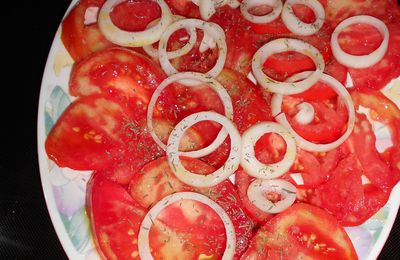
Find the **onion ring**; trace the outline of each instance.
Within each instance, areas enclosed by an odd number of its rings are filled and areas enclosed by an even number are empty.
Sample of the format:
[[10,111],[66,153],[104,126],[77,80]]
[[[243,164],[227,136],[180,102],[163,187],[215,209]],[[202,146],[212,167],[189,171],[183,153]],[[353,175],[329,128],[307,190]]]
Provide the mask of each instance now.
[[[173,67],[168,58],[166,48],[169,37],[176,31],[180,29],[186,28],[188,30],[193,27],[202,29],[206,33],[217,42],[219,52],[219,56],[213,68],[205,74],[211,77],[216,77],[223,69],[227,54],[227,47],[226,43],[224,30],[217,24],[203,21],[198,19],[183,19],[185,20],[180,20],[170,25],[162,35],[160,40],[159,47],[159,56],[160,64],[162,68],[167,75],[171,75],[179,72]],[[195,85],[199,82],[186,81],[181,84],[190,85]]]
[[[322,55],[315,47],[303,41],[289,38],[280,38],[269,42],[264,45],[254,54],[252,62],[252,72],[258,83],[264,88],[270,92],[283,94],[287,95],[300,93],[306,90],[316,83],[322,75],[325,68],[325,63]],[[307,78],[297,82],[279,82],[267,76],[262,69],[264,63],[270,55],[286,51],[296,51],[310,57],[316,65],[316,70],[312,73]]]
[[170,10],[168,5],[162,0],[153,0],[160,6],[161,10],[161,18],[157,24],[152,27],[147,29],[143,31],[135,32],[131,32],[123,30],[114,25],[112,21],[110,15],[111,10],[112,12],[113,7],[125,1],[126,0],[107,0],[103,5],[99,13],[98,20],[99,28],[106,38],[110,41],[118,45],[128,47],[141,47],[147,45],[152,44],[158,41],[162,34],[171,23],[172,21],[172,14]]
[[[222,182],[234,173],[238,168],[240,163],[241,147],[241,138],[237,129],[231,120],[215,112],[200,112],[188,116],[178,123],[173,130],[169,137],[166,152],[168,161],[171,168],[177,178],[186,184],[196,187],[212,187]],[[231,142],[229,157],[224,165],[211,174],[205,175],[201,175],[193,173],[185,169],[180,160],[179,155],[179,144],[185,131],[197,122],[205,121],[208,120],[214,121],[219,123],[226,129],[229,134]]]
[[221,219],[224,225],[226,234],[226,244],[224,252],[222,259],[225,260],[233,259],[235,251],[236,245],[236,239],[235,230],[232,222],[230,218],[223,208],[213,201],[204,195],[192,192],[180,192],[167,196],[154,205],[149,211],[144,218],[141,224],[138,236],[138,247],[139,255],[141,259],[153,259],[150,251],[149,239],[150,229],[154,221],[163,209],[172,204],[184,200],[192,200],[200,202],[208,206],[216,212]]
[[[279,179],[273,180],[269,180],[255,179],[249,186],[247,191],[247,195],[252,204],[264,212],[274,214],[281,212],[291,206],[295,202],[296,198],[296,187],[292,184],[284,180]],[[269,192],[273,192],[281,194],[282,199],[277,202],[273,202],[267,199],[267,198],[264,194]]]
[[[172,59],[180,57],[188,53],[192,49],[195,44],[197,40],[197,34],[195,28],[191,28],[187,33],[188,33],[190,38],[189,39],[187,43],[181,48],[173,51],[168,51],[167,53],[168,59]],[[144,51],[151,57],[156,58],[158,58],[158,49],[156,49],[151,45],[153,44],[148,44],[150,45],[143,46]],[[177,15],[173,15],[173,22],[178,20],[185,19],[185,17]],[[149,23],[147,27],[148,28],[154,25],[158,22],[159,18]]]
[[[245,0],[241,3],[240,8],[240,10],[244,18],[245,18],[249,21],[256,24],[264,24],[269,23],[278,18],[281,13],[283,4],[281,0]],[[274,8],[273,9],[273,10],[267,14],[263,15],[254,15],[249,12],[249,9],[253,7],[259,6],[261,5],[268,5]]]
[[[366,68],[372,66],[380,61],[384,56],[388,48],[389,38],[389,32],[387,27],[384,22],[374,17],[366,15],[360,15],[351,17],[341,22],[335,29],[331,36],[331,45],[332,53],[339,63],[348,67],[355,68]],[[382,35],[383,39],[379,47],[375,50],[369,54],[365,55],[352,55],[344,52],[341,48],[338,41],[339,34],[347,27],[354,24],[358,24],[359,23],[365,23],[370,25],[376,28]]]
[[[355,121],[355,114],[354,105],[350,95],[345,87],[337,80],[331,76],[326,74],[323,74],[320,80],[330,86],[338,95],[338,96],[344,100],[346,107],[348,111],[348,116],[347,129],[341,137],[335,141],[327,144],[316,144],[309,141],[300,136],[291,126],[281,108],[283,99],[283,97],[281,94],[277,94],[273,95],[271,102],[271,107],[272,115],[275,117],[276,121],[283,125],[294,137],[298,146],[304,150],[312,152],[326,152],[332,150],[342,144],[350,135],[354,127]],[[305,77],[312,72],[306,71],[301,73],[300,72],[300,76]]]
[[[296,158],[296,143],[294,137],[283,127],[279,124],[274,122],[261,122],[254,125],[245,131],[242,136],[242,148],[241,165],[246,172],[251,176],[262,179],[271,179],[279,177],[289,170]],[[277,133],[285,140],[287,149],[283,158],[280,162],[266,165],[262,163],[256,158],[254,148],[257,141],[266,133]]]
[[[287,0],[284,4],[281,17],[283,22],[286,26],[291,32],[302,36],[306,36],[314,34],[320,30],[324,23],[325,17],[325,13],[324,8],[320,2],[316,0]],[[299,4],[304,5],[308,7],[313,11],[316,18],[314,22],[310,23],[306,23],[301,21],[295,14],[292,8],[294,4]]]
[[310,123],[314,120],[315,112],[314,108],[310,103],[306,102],[303,102],[298,105],[297,106],[297,107],[299,110],[295,116],[294,118],[298,123],[302,125],[306,125]]
[[[154,92],[149,102],[147,112],[147,123],[148,129],[155,142],[164,150],[166,150],[166,146],[159,138],[156,134],[154,130],[153,123],[153,112],[156,102],[162,91],[172,83],[184,79],[192,79],[206,83],[217,93],[223,103],[224,107],[225,115],[228,119],[233,120],[233,107],[231,99],[225,88],[217,81],[215,79],[208,77],[203,74],[195,72],[183,72],[181,73],[175,74],[169,77],[162,82],[160,84]],[[221,145],[227,136],[227,132],[222,128],[217,137],[213,142],[213,143],[206,147],[199,150],[187,152],[179,152],[180,155],[189,157],[193,158],[197,158],[205,156],[211,153]]]

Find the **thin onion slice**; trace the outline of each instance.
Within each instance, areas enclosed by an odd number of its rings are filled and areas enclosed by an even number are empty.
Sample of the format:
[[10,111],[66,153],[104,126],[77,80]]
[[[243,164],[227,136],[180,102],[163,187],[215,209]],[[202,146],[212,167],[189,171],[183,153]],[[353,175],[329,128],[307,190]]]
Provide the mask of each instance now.
[[[277,18],[278,18],[281,13],[283,4],[281,0],[245,0],[241,3],[240,8],[240,10],[244,18],[253,23],[260,24],[264,24],[269,23],[273,21]],[[255,7],[256,7],[262,5],[267,5],[272,6],[273,10],[267,14],[263,15],[254,15],[249,12],[249,9]]]
[[217,4],[216,4],[214,0],[199,0],[199,10],[201,18],[206,21],[210,19],[210,18],[216,11]]
[[[159,138],[155,132],[153,125],[153,111],[158,98],[167,86],[168,87],[171,83],[178,81],[189,79],[191,79],[205,83],[213,89],[218,95],[223,103],[225,115],[228,119],[233,120],[233,107],[231,99],[227,91],[218,81],[203,74],[195,72],[184,72],[176,74],[169,77],[162,82],[161,83],[154,92],[149,102],[147,112],[147,123],[148,129],[155,142],[163,149],[166,150],[166,146]],[[189,157],[193,158],[197,158],[205,156],[211,153],[219,147],[223,142],[227,136],[226,130],[223,127],[218,134],[215,140],[208,146],[204,148],[195,151],[185,152],[179,152],[180,155]]]
[[[296,198],[296,187],[292,184],[284,180],[279,179],[273,180],[269,180],[255,179],[249,186],[247,191],[247,195],[250,201],[258,208],[264,212],[274,214],[281,212],[291,206],[295,202]],[[280,201],[275,202],[271,201],[264,195],[271,192],[278,193],[281,197]]]
[[[254,125],[245,131],[242,136],[242,150],[241,165],[247,174],[260,179],[271,179],[279,177],[289,170],[296,158],[296,143],[294,137],[283,127],[279,124],[274,122],[261,122]],[[256,158],[254,148],[257,141],[266,133],[276,133],[280,135],[286,143],[286,151],[282,160],[276,163],[270,164],[263,164]]]
[[133,32],[126,31],[121,29],[114,25],[111,19],[110,14],[114,6],[126,1],[127,0],[107,0],[102,7],[99,13],[98,22],[99,28],[106,38],[110,41],[118,45],[128,47],[141,47],[147,45],[152,44],[158,41],[162,34],[171,23],[172,21],[172,14],[170,10],[168,5],[162,0],[153,0],[160,6],[161,10],[161,18],[157,24],[143,31]]
[[297,106],[297,107],[299,110],[295,116],[294,117],[294,118],[298,123],[302,125],[306,125],[310,123],[314,120],[315,112],[314,108],[311,103],[305,102],[303,102],[298,105]]
[[[226,43],[224,30],[217,24],[203,21],[198,19],[183,19],[185,20],[180,20],[170,25],[162,35],[160,40],[159,47],[159,55],[160,65],[167,75],[172,75],[178,73],[178,72],[169,61],[166,49],[167,43],[170,36],[176,31],[184,28],[188,30],[192,28],[198,28],[203,30],[204,34],[208,34],[217,44],[219,55],[215,65],[212,69],[205,74],[211,77],[216,77],[222,70],[224,66],[226,60],[227,52],[227,47]],[[180,82],[186,85],[195,85],[199,82],[190,81]]]
[[[168,51],[167,53],[168,59],[172,59],[180,57],[190,52],[190,51],[194,46],[197,40],[197,35],[196,30],[195,28],[191,28],[191,29],[187,31],[190,37],[188,41],[182,48],[172,51]],[[144,51],[150,56],[154,58],[158,58],[158,49],[156,49],[151,45],[153,44],[148,44],[150,45],[143,46]],[[183,19],[185,19],[185,17],[177,15],[173,15],[173,22]],[[149,28],[159,22],[159,19],[156,19],[148,24],[147,28]]]
[[[320,2],[316,0],[287,0],[284,4],[281,17],[283,22],[290,31],[298,35],[306,36],[316,34],[314,33],[318,32],[323,25],[325,20],[325,13],[324,8]],[[300,20],[295,14],[293,10],[292,6],[297,4],[305,5],[310,8],[314,13],[315,17],[315,21],[311,23],[306,23]]]
[[[227,179],[230,176],[238,169],[240,163],[241,147],[241,138],[237,129],[231,120],[215,112],[211,112],[201,112],[193,114],[185,118],[176,125],[169,137],[166,151],[169,164],[176,177],[183,182],[194,187],[211,187],[216,185]],[[185,169],[180,160],[179,155],[179,144],[185,131],[190,127],[196,123],[208,120],[218,122],[226,129],[230,137],[231,144],[229,156],[224,165],[212,173],[207,175],[201,175],[193,173]]]
[[[331,44],[332,52],[334,56],[338,61],[340,63],[348,67],[355,68],[366,68],[372,66],[380,61],[384,56],[388,48],[389,38],[389,32],[387,27],[384,22],[374,17],[366,15],[360,15],[351,17],[341,22],[335,29],[331,36]],[[379,47],[375,50],[369,54],[365,55],[352,55],[347,53],[342,50],[338,41],[338,38],[341,32],[347,27],[354,24],[359,24],[361,23],[368,24],[376,28],[382,35],[383,39]]]
[[[333,89],[344,102],[346,106],[348,112],[348,116],[347,129],[343,135],[340,138],[333,142],[325,144],[319,144],[313,143],[305,139],[298,134],[296,132],[292,127],[287,119],[286,115],[282,111],[282,105],[283,97],[281,94],[277,94],[273,95],[271,102],[271,107],[272,115],[275,117],[276,121],[283,125],[295,138],[298,145],[304,150],[312,152],[326,152],[334,149],[340,145],[348,138],[352,131],[354,127],[355,121],[355,114],[354,105],[350,95],[345,87],[337,80],[331,76],[326,74],[323,74],[320,80],[325,83]],[[310,71],[300,73],[300,76],[305,77],[311,73]]]
[[204,195],[192,192],[180,192],[167,196],[154,205],[149,211],[144,218],[141,224],[138,236],[138,247],[139,255],[141,259],[153,259],[151,252],[149,243],[150,243],[149,239],[150,229],[158,215],[162,212],[163,209],[174,203],[179,202],[183,200],[192,200],[200,202],[208,206],[216,212],[221,219],[224,225],[226,234],[226,244],[224,252],[222,259],[225,260],[233,259],[235,251],[236,245],[236,239],[235,230],[232,222],[230,218],[223,208],[213,201]]
[[[258,83],[264,88],[270,92],[288,95],[301,93],[309,88],[317,82],[321,76],[325,68],[325,63],[322,55],[315,47],[304,41],[290,38],[278,38],[280,39],[272,40],[264,45],[254,54],[252,62],[252,72]],[[296,82],[279,82],[267,76],[262,69],[267,58],[276,53],[286,52],[287,51],[295,51],[303,54],[311,58],[315,64],[316,70],[303,80]]]

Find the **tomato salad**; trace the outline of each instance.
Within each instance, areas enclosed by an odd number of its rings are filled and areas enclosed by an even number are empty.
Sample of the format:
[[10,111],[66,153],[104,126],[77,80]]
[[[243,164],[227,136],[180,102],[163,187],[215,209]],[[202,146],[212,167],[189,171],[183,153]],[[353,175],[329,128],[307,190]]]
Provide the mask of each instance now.
[[[93,172],[87,187],[86,207],[96,248],[102,259],[356,259],[357,254],[343,227],[360,225],[385,205],[392,189],[400,181],[400,109],[379,90],[400,75],[400,8],[396,1],[360,1],[290,0],[284,1],[222,0],[80,0],[63,20],[61,39],[66,49],[75,62],[69,79],[69,95],[76,97],[59,118],[47,137],[45,144],[47,154],[58,166]],[[374,126],[378,122],[390,132],[390,145],[378,150]]]

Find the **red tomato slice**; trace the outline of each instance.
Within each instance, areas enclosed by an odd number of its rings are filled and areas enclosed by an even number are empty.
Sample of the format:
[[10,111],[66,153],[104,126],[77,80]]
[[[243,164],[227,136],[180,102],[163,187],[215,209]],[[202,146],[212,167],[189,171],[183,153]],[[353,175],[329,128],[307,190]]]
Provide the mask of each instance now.
[[150,239],[150,249],[155,259],[180,259],[195,260],[207,258],[212,259],[221,259],[226,245],[225,229],[222,221],[218,215],[208,206],[196,201],[188,200],[185,200],[171,204],[167,207],[157,216],[150,230],[149,241]]
[[119,102],[104,95],[94,95],[78,99],[70,105],[58,120],[47,137],[45,145],[48,156],[61,167],[67,167],[78,170],[87,170],[102,169],[109,166],[121,156],[122,151],[120,150],[124,144],[122,140],[127,140],[124,131],[124,124],[125,120],[133,117],[131,111]]
[[[282,111],[286,113],[289,122],[295,131],[301,136],[307,140],[317,143],[328,143],[337,140],[343,134],[346,129],[347,117],[347,110],[340,98],[336,98],[322,101],[313,101],[295,97],[297,96],[284,96],[282,106]],[[304,125],[297,122],[294,118],[298,111],[297,105],[305,101],[314,106],[315,114],[314,120],[310,124]],[[310,95],[304,95],[306,98]],[[319,85],[322,83],[316,83]],[[314,100],[314,97],[310,98]]]
[[[354,130],[347,143],[350,147],[350,151],[355,151],[360,162],[365,168],[364,174],[370,179],[373,184],[386,191],[390,191],[393,187],[400,179],[400,167],[395,161],[391,164],[391,160],[396,157],[396,151],[400,146],[399,128],[400,122],[400,111],[395,104],[394,104],[381,93],[377,91],[369,90],[364,92],[354,91],[351,94],[356,107],[362,106],[370,109],[370,115],[373,120],[379,121],[390,128],[393,147],[385,153],[386,155],[379,154],[375,147],[376,139],[371,125],[364,116],[358,116],[358,121],[356,125],[358,131]],[[383,161],[384,157],[390,157]]]
[[113,7],[110,16],[113,23],[119,28],[126,31],[140,31],[145,30],[147,25],[152,21],[160,17],[161,16],[161,12],[160,8],[156,2],[145,0],[131,0],[129,1],[123,2]]
[[165,1],[171,9],[172,13],[190,18],[200,18],[199,6],[195,5],[191,0],[165,0]]
[[76,5],[62,22],[62,29],[61,40],[69,53],[75,61],[79,61],[92,53],[106,48],[114,45],[106,39],[102,34],[97,25],[97,22],[85,25],[85,14],[89,8],[100,8],[106,0],[97,0],[95,1],[82,1]]
[[304,184],[302,187],[316,187],[321,184],[327,181],[329,177],[332,170],[336,167],[339,160],[341,156],[340,152],[336,149],[330,151],[326,153],[315,153],[307,152],[298,148],[297,151],[297,157],[295,162],[290,171],[290,172],[295,173],[301,173]]
[[[216,186],[209,188],[195,188],[187,185],[178,180],[171,170],[165,157],[156,160],[144,166],[140,172],[134,176],[129,186],[130,193],[135,200],[139,201],[143,207],[148,207],[165,197],[175,192],[190,191],[198,192],[205,195],[219,204],[227,213],[230,217],[235,227],[236,233],[236,257],[240,256],[247,247],[248,241],[252,234],[253,223],[243,211],[239,198],[232,183],[227,180]],[[187,169],[198,174],[207,174],[214,171],[215,168],[197,159],[186,158],[182,158],[182,162]]]
[[328,181],[315,189],[297,190],[301,194],[298,199],[322,208],[334,215],[339,222],[344,226],[356,226],[362,224],[384,206],[388,199],[388,193],[371,184],[362,185],[361,179],[361,175],[364,169],[358,164],[356,156],[350,154],[348,157],[340,161],[336,169],[332,171],[331,175]]
[[91,222],[91,228],[95,244],[98,251],[104,259],[139,259],[137,239],[141,223],[146,213],[146,209],[140,206],[136,201],[132,199],[128,192],[121,186],[111,181],[105,179],[102,172],[96,172],[89,182],[87,190],[87,210],[89,218]]
[[[389,42],[388,49],[384,57],[376,64],[370,67],[362,69],[357,69],[349,68],[349,72],[352,78],[353,82],[355,88],[362,89],[367,88],[380,89],[384,87],[393,79],[400,76],[400,22],[393,24],[388,24],[389,34]],[[376,46],[376,41],[380,42],[381,38],[376,30],[375,33],[370,32],[367,36],[368,42],[374,43],[367,46]],[[364,48],[357,43],[358,47],[353,49],[363,50]],[[367,50],[362,52],[368,52],[371,47],[367,47]],[[348,43],[352,45],[352,40]]]
[[154,63],[148,58],[140,54],[130,50],[121,48],[110,48],[105,50],[99,51],[91,55],[80,62],[75,66],[72,72],[69,84],[70,94],[74,96],[85,96],[97,93],[107,93],[120,96],[127,99],[138,109],[147,110],[147,105],[151,97],[152,93],[166,77],[163,71]]
[[260,46],[256,41],[258,37],[249,30],[250,26],[250,22],[243,18],[239,9],[240,8],[232,9],[226,5],[219,8],[215,14],[211,17],[210,21],[219,24],[224,29],[227,46],[227,58],[225,63],[225,67],[241,73],[247,77],[248,74],[251,70],[251,62],[254,54]]
[[259,229],[251,241],[250,247],[241,258],[243,260],[260,259],[358,259],[356,252],[350,240],[345,231],[335,218],[326,212],[316,207],[298,202],[269,221]]
[[352,16],[359,15],[370,15],[382,20],[388,23],[399,21],[400,17],[400,9],[397,2],[393,0],[383,0],[361,1],[334,0],[336,1],[326,1],[325,8],[325,12],[326,22],[328,22],[335,26],[342,21]]

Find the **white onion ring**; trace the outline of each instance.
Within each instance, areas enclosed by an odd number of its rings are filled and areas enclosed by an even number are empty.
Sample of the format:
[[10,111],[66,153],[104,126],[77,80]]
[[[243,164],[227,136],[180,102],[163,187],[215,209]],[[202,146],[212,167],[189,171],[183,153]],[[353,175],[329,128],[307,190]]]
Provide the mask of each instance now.
[[[211,77],[215,77],[222,71],[226,59],[227,51],[227,47],[226,43],[224,30],[218,25],[214,23],[207,22],[197,19],[183,19],[185,20],[180,20],[170,25],[162,35],[160,40],[159,47],[159,55],[160,65],[167,75],[171,75],[179,72],[173,67],[168,58],[166,48],[169,37],[176,31],[180,29],[186,28],[188,31],[191,28],[200,28],[217,42],[219,56],[213,68],[205,74]],[[182,82],[180,83],[187,85],[195,85],[199,83],[197,82],[189,81]]]
[[[212,187],[222,182],[234,173],[239,168],[241,153],[241,138],[237,129],[231,120],[215,112],[200,112],[191,115],[185,118],[174,128],[169,137],[166,151],[169,164],[176,177],[186,184],[196,187]],[[211,174],[203,175],[195,174],[185,169],[180,160],[179,155],[179,144],[186,130],[197,122],[205,121],[207,120],[215,121],[219,123],[226,129],[229,134],[231,142],[229,157],[224,165]]]
[[[280,38],[269,42],[264,45],[254,54],[252,62],[252,72],[258,83],[264,88],[270,92],[284,94],[288,95],[300,93],[308,89],[318,81],[322,74],[325,68],[325,62],[320,52],[313,46],[304,41],[288,38]],[[304,54],[312,59],[316,66],[316,70],[305,79],[300,81],[291,83],[287,82],[279,82],[267,76],[262,69],[263,65],[267,58],[274,54],[287,51],[295,51]]]
[[[155,142],[163,149],[166,150],[166,146],[159,138],[156,134],[154,130],[153,123],[153,111],[158,98],[165,88],[169,86],[171,83],[185,79],[192,79],[206,83],[209,86],[217,93],[223,103],[225,115],[228,119],[233,120],[233,107],[231,99],[228,93],[224,87],[216,80],[212,78],[208,77],[203,74],[195,72],[183,72],[181,73],[175,74],[169,77],[162,82],[160,84],[154,92],[149,102],[147,112],[147,123],[148,129]],[[204,148],[195,151],[185,152],[179,152],[180,155],[189,157],[193,158],[197,158],[205,156],[211,153],[219,147],[223,142],[227,136],[226,130],[223,127],[218,134],[215,140],[208,146]]]
[[[351,17],[341,22],[335,29],[331,36],[331,44],[332,52],[334,56],[338,61],[340,63],[348,67],[355,68],[366,68],[372,66],[380,61],[384,56],[388,48],[389,36],[389,32],[387,27],[384,22],[374,17],[366,15],[360,15]],[[359,23],[365,23],[370,25],[376,28],[382,35],[383,39],[379,47],[375,50],[369,54],[365,55],[352,55],[344,52],[341,48],[338,41],[339,34],[347,27],[354,24],[358,24]]]
[[[284,4],[281,17],[283,22],[290,31],[298,35],[306,36],[314,34],[320,30],[324,23],[325,17],[325,13],[324,8],[320,2],[316,0],[287,0]],[[306,6],[310,8],[314,13],[316,18],[314,22],[310,23],[305,23],[300,20],[295,14],[292,8],[292,6],[296,4],[301,4]]]
[[224,225],[226,234],[226,244],[223,256],[222,257],[223,260],[229,260],[233,258],[235,252],[236,244],[236,239],[235,230],[232,222],[230,218],[223,208],[213,201],[204,195],[192,192],[179,192],[171,195],[167,196],[154,205],[149,211],[144,218],[141,224],[138,236],[138,247],[139,255],[141,259],[153,259],[153,256],[151,255],[149,241],[149,235],[151,227],[154,221],[163,209],[172,204],[184,200],[192,200],[200,202],[208,206],[216,212],[221,219]]
[[[279,124],[274,122],[261,122],[254,125],[245,131],[242,136],[242,150],[241,165],[248,174],[254,177],[262,179],[271,179],[279,177],[289,170],[296,158],[296,143],[294,137],[283,127]],[[257,160],[255,154],[254,147],[257,141],[266,133],[276,133],[280,135],[286,143],[286,151],[282,160],[276,163],[266,165]]]
[[295,116],[294,117],[294,118],[298,123],[302,125],[306,125],[310,123],[314,120],[315,112],[314,108],[310,103],[306,102],[303,102],[296,106],[299,110]]
[[127,0],[107,0],[103,5],[99,13],[98,22],[99,28],[106,38],[110,41],[118,45],[128,47],[141,47],[147,45],[152,44],[158,41],[162,34],[171,23],[172,21],[172,14],[170,10],[168,5],[162,0],[153,0],[160,6],[161,10],[161,17],[158,23],[152,27],[147,29],[143,31],[135,32],[131,32],[122,30],[113,24],[111,19],[110,14],[114,6],[126,1]]
[[[180,57],[190,52],[190,51],[194,46],[197,40],[197,34],[195,28],[191,28],[191,29],[187,31],[190,37],[188,41],[182,48],[172,51],[168,51],[167,53],[168,59],[172,59]],[[156,49],[151,45],[153,44],[148,44],[150,45],[143,46],[144,51],[151,57],[156,58],[158,58],[158,49]],[[185,17],[177,15],[173,15],[173,22],[178,20],[185,19]],[[160,19],[158,19],[149,23],[147,27],[148,28],[156,24],[159,20]]]
[[[319,144],[313,143],[305,139],[298,134],[296,132],[292,127],[287,119],[285,114],[282,112],[281,108],[283,97],[281,94],[275,94],[272,98],[271,103],[271,107],[272,115],[275,117],[276,121],[283,125],[295,138],[298,146],[304,150],[312,152],[326,152],[334,149],[340,145],[348,138],[352,131],[354,127],[355,121],[355,114],[354,105],[350,95],[346,89],[341,83],[331,76],[326,74],[323,74],[320,80],[330,86],[338,95],[345,103],[346,107],[348,111],[348,116],[347,129],[343,135],[340,138],[333,142],[325,144]],[[299,74],[304,77],[308,77],[306,76],[312,72],[307,71]]]
[[[295,202],[296,198],[296,187],[292,184],[284,180],[279,179],[273,180],[269,180],[255,179],[249,186],[247,191],[247,195],[252,204],[264,212],[274,214],[281,212],[291,206]],[[283,198],[279,201],[274,203],[267,199],[264,194],[268,192],[275,192],[280,194]]]
[[206,21],[210,19],[210,18],[216,11],[217,4],[213,1],[215,0],[199,0],[199,10],[201,18]]
[[[249,21],[256,24],[264,24],[269,23],[278,18],[281,13],[283,4],[281,0],[245,0],[241,3],[240,8],[240,10],[244,18],[245,18]],[[262,5],[268,5],[274,8],[273,9],[273,10],[267,14],[263,15],[254,15],[250,13],[249,14],[249,9],[253,7],[259,6]]]

